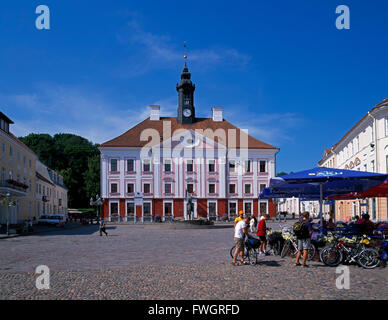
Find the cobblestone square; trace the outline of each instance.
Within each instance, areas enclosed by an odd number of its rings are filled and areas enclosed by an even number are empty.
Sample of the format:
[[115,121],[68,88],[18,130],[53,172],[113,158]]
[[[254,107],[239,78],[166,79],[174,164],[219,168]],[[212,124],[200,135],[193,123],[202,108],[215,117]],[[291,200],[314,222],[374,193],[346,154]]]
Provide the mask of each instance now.
[[[388,269],[384,268],[365,270],[357,266],[350,266],[350,290],[336,288],[336,268],[330,268],[317,261],[310,262],[310,268],[295,267],[292,257],[268,256],[260,258],[260,264],[253,266],[232,266],[229,251],[233,244],[233,233],[231,228],[170,230],[162,229],[151,229],[143,225],[110,225],[107,229],[109,236],[100,236],[97,225],[28,236],[0,240],[0,299],[234,299],[388,299]],[[50,270],[50,290],[38,290],[35,286],[36,277],[35,268],[40,265],[47,265]]]

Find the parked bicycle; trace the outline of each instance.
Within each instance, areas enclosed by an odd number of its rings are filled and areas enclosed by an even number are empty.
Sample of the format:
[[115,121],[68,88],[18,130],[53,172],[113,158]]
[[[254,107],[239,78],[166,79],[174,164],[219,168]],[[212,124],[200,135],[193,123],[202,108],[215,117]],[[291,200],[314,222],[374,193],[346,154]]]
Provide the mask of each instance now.
[[[244,241],[244,258],[246,261],[247,259],[249,264],[254,265],[258,263],[258,258],[259,254],[258,249],[260,245],[260,240],[254,238],[250,238],[246,237]],[[230,250],[230,256],[233,258],[236,248],[234,245]]]
[[375,249],[365,247],[369,242],[368,238],[364,236],[358,239],[356,244],[347,243],[340,239],[341,235],[335,234],[333,243],[323,248],[320,253],[320,258],[323,263],[329,266],[338,266],[341,262],[350,264],[355,262],[361,266],[366,269],[371,269],[376,267],[382,262],[379,258],[379,252]]
[[[291,236],[285,243],[281,252],[281,257],[283,258],[290,252],[293,257],[295,257],[297,254],[299,250],[298,249],[296,238],[297,237]],[[312,260],[314,257],[316,253],[316,249],[314,245],[312,243],[308,252],[307,260]]]

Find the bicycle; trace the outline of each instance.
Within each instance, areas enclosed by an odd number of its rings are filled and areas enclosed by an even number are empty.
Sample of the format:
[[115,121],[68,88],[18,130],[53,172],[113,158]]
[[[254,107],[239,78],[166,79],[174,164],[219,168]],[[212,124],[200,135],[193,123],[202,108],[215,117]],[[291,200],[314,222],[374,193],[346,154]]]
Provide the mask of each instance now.
[[[246,237],[244,241],[244,258],[246,261],[247,259],[249,264],[254,265],[258,263],[258,249],[260,245],[260,241],[256,239]],[[233,246],[230,250],[230,255],[233,259],[236,247],[237,246]],[[250,240],[253,239],[258,241],[254,245]]]
[[[293,236],[288,239],[284,245],[281,253],[281,257],[284,258],[290,250],[292,256],[295,257],[299,251],[298,249],[297,242],[296,242],[294,237]],[[308,251],[307,261],[308,259],[309,261],[313,259],[316,253],[316,249],[314,245],[312,243]]]
[[326,265],[333,267],[338,266],[341,262],[349,264],[355,262],[361,266],[366,269],[371,269],[376,267],[382,262],[379,258],[379,253],[377,250],[365,247],[365,242],[369,241],[365,236],[358,238],[356,246],[351,246],[351,244],[347,243],[340,239],[340,235],[336,234],[334,237],[334,243],[330,245],[323,248],[320,253],[320,260]]

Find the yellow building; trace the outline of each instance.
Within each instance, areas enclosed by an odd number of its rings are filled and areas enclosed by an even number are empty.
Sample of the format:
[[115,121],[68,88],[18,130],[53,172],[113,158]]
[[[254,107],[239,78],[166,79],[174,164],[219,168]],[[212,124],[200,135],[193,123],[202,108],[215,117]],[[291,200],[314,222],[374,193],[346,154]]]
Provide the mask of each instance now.
[[36,202],[34,188],[36,181],[35,167],[36,168],[37,155],[10,132],[10,126],[14,122],[0,111],[0,170],[1,174],[0,187],[0,224],[6,224],[8,219],[10,224],[21,222],[26,219],[38,218],[36,210]]
[[36,162],[36,190],[35,194],[36,198],[37,211],[37,215],[40,216],[44,214],[63,214],[67,216],[67,189],[63,183],[63,177],[59,174],[46,166],[38,160]]

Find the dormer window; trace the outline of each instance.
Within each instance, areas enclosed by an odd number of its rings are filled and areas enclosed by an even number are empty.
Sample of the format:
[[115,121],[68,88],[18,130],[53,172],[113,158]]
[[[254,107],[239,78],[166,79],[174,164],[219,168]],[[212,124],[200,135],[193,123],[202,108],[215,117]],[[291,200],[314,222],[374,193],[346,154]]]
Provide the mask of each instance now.
[[4,114],[1,111],[0,113],[0,129],[6,132],[7,133],[9,133],[9,124],[11,124],[15,123]]

